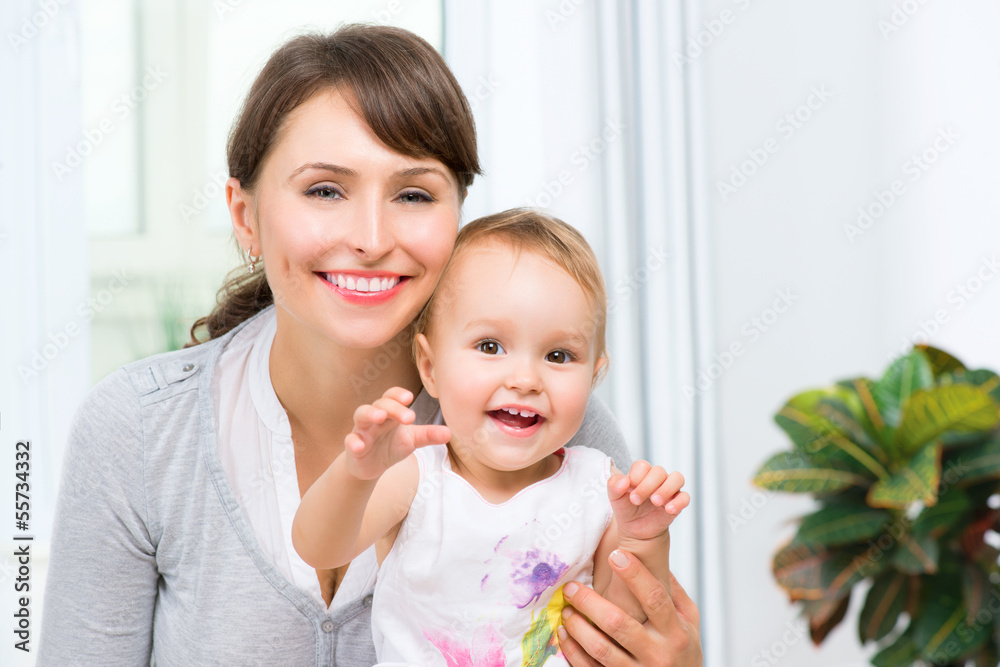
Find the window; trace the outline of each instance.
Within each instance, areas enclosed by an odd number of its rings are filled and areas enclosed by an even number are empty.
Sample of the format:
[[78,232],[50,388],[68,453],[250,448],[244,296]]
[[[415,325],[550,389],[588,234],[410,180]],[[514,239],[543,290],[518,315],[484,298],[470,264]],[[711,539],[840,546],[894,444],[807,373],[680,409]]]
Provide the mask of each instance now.
[[243,261],[233,245],[224,192],[226,137],[247,89],[275,46],[306,29],[329,31],[348,21],[397,24],[419,33],[438,48],[441,42],[442,9],[439,0],[406,1],[288,0],[277,4],[244,0],[186,0],[175,3],[157,3],[138,0],[85,0],[80,6],[83,128],[94,138],[94,147],[83,157],[85,214],[89,240],[92,319],[91,326],[91,382],[95,382],[126,362],[183,346],[193,321],[209,312],[226,273]]

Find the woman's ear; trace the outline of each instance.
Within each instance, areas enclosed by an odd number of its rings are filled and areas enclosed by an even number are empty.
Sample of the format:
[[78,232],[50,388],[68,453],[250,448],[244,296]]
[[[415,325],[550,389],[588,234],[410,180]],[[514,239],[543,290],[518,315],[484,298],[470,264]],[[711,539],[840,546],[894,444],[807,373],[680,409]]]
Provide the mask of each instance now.
[[256,229],[252,219],[252,214],[248,192],[242,189],[240,181],[234,177],[230,177],[226,182],[226,197],[234,233],[239,244],[245,251],[252,255],[260,255],[260,245]]
[[415,352],[416,364],[425,390],[434,398],[439,398],[434,381],[433,368],[433,355],[427,338],[422,332],[415,335]]

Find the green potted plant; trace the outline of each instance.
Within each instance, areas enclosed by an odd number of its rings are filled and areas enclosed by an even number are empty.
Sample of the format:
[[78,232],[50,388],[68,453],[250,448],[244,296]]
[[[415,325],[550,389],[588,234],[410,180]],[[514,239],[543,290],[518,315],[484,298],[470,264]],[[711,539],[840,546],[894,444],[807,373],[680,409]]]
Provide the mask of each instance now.
[[801,519],[794,537],[777,551],[772,565],[776,580],[807,617],[812,639],[817,645],[844,619],[852,593],[870,581],[858,622],[860,642],[877,642],[880,649],[871,662],[878,667],[922,665],[997,665],[1000,660],[1000,554],[989,532],[1000,529],[1000,376],[989,370],[969,370],[952,355],[930,346],[919,346],[893,362],[880,379],[855,378],[793,396],[774,417],[792,441],[792,449],[771,456],[756,473],[755,484],[776,491],[813,494],[819,508]]

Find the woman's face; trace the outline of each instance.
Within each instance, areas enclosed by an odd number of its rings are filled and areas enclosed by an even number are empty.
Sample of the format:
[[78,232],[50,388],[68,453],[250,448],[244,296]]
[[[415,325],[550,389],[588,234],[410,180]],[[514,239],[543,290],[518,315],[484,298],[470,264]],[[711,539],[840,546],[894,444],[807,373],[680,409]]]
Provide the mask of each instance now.
[[[317,94],[290,113],[263,170],[252,197],[240,192],[236,179],[230,204],[237,236],[243,247],[263,256],[263,265],[279,311],[279,319],[293,322],[292,326],[332,340],[346,348],[375,348],[389,341],[413,320],[430,296],[453,249],[460,216],[459,187],[452,172],[437,159],[405,157],[384,145],[338,91],[330,90]],[[247,205],[242,216],[232,202],[240,195]]]

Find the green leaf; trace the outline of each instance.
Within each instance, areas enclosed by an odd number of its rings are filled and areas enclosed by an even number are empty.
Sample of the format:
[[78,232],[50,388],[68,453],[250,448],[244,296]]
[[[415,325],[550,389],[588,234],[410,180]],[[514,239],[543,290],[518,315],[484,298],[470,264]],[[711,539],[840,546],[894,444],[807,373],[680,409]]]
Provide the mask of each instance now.
[[825,588],[822,575],[823,567],[838,557],[838,553],[818,545],[814,546],[793,542],[778,550],[773,559],[773,573],[778,584],[785,589],[792,600],[816,600],[822,598]]
[[949,486],[935,505],[923,509],[913,523],[911,531],[915,538],[929,537],[937,540],[955,526],[962,522],[966,514],[972,507],[972,503],[968,495],[963,490],[956,486]]
[[818,604],[809,618],[810,637],[815,645],[819,646],[833,629],[842,622],[848,609],[850,601],[850,589],[845,597],[837,599],[827,599]]
[[870,484],[870,480],[850,472],[824,466],[813,461],[798,451],[779,452],[770,458],[758,471],[753,482],[763,488],[780,491],[799,493],[822,493],[841,490],[853,485],[866,487]]
[[914,502],[921,501],[926,505],[932,505],[936,503],[941,470],[941,448],[935,444],[930,444],[917,452],[907,464],[889,478],[877,482],[868,490],[867,503],[871,506],[898,509],[904,509]]
[[991,395],[996,401],[1000,402],[1000,377],[995,372],[984,369],[971,370],[957,371],[941,377],[940,384],[964,383],[979,387]]
[[919,344],[914,347],[924,354],[931,366],[935,379],[946,373],[951,373],[965,370],[965,365],[955,357],[948,353],[938,348],[924,344]]
[[917,350],[895,360],[882,377],[873,387],[873,396],[881,414],[885,420],[886,424],[894,428],[899,425],[904,403],[915,391],[932,386],[934,382],[933,370],[926,356]]
[[894,447],[894,428],[887,423],[876,402],[873,394],[876,383],[866,378],[856,378],[849,381],[842,381],[838,383],[838,387],[853,394],[861,408],[863,417],[859,420],[868,434],[878,443],[880,447],[888,456],[890,460],[894,461],[900,458]]
[[919,656],[919,652],[913,641],[912,628],[908,630],[898,637],[895,642],[882,650],[872,658],[872,666],[877,667],[912,667]]
[[776,581],[785,589],[792,600],[818,600],[825,599],[838,600],[848,595],[852,587],[861,580],[881,570],[883,564],[865,557],[861,548],[828,550],[820,546],[808,545],[793,541],[781,549],[774,557],[773,568]]
[[1000,407],[985,389],[967,384],[953,384],[915,392],[906,403],[901,424],[896,433],[898,451],[908,456],[924,445],[947,431],[984,432],[993,429],[1000,418]]
[[880,640],[894,629],[903,610],[908,592],[908,577],[898,572],[888,571],[879,576],[869,591],[859,618],[859,637],[862,644],[870,640]]
[[833,546],[863,541],[881,534],[884,525],[893,519],[889,511],[869,507],[861,503],[836,501],[805,517],[802,521],[796,538],[799,542]]
[[954,477],[956,484],[967,485],[987,480],[1000,479],[1000,438],[995,438],[981,444],[967,447],[957,451],[953,456],[949,457],[949,466],[948,470]]
[[898,540],[898,546],[893,553],[892,563],[897,570],[909,574],[932,574],[937,572],[940,555],[940,547],[938,542],[929,536],[917,537],[904,533]]
[[864,450],[875,458],[883,468],[889,465],[888,453],[878,439],[878,435],[871,426],[859,397],[851,390],[839,386],[835,388],[839,397],[825,397],[820,400],[817,406],[817,411],[819,415],[827,419],[851,441],[860,445]]
[[987,574],[979,565],[968,562],[963,562],[961,570],[963,593],[963,599],[970,619],[977,619],[981,611],[985,610],[987,615],[992,616],[992,612],[986,608],[988,595],[996,592]]
[[961,658],[976,650],[988,640],[992,631],[991,624],[981,624],[971,617],[963,599],[961,576],[959,569],[944,566],[940,574],[930,579],[921,596],[921,608],[912,621],[914,644],[920,648],[921,657],[936,664],[949,664],[960,662]]
[[802,392],[792,397],[774,417],[775,421],[786,433],[799,450],[805,451],[811,447],[813,442],[824,435],[822,427],[818,431],[814,422],[814,415],[815,407],[819,400],[829,394],[824,388]]
[[846,431],[823,414],[823,400],[836,396],[838,389],[821,389],[800,393],[789,400],[775,416],[775,422],[787,433],[797,449],[814,461],[874,479],[888,475],[885,467],[862,446],[851,440]]

